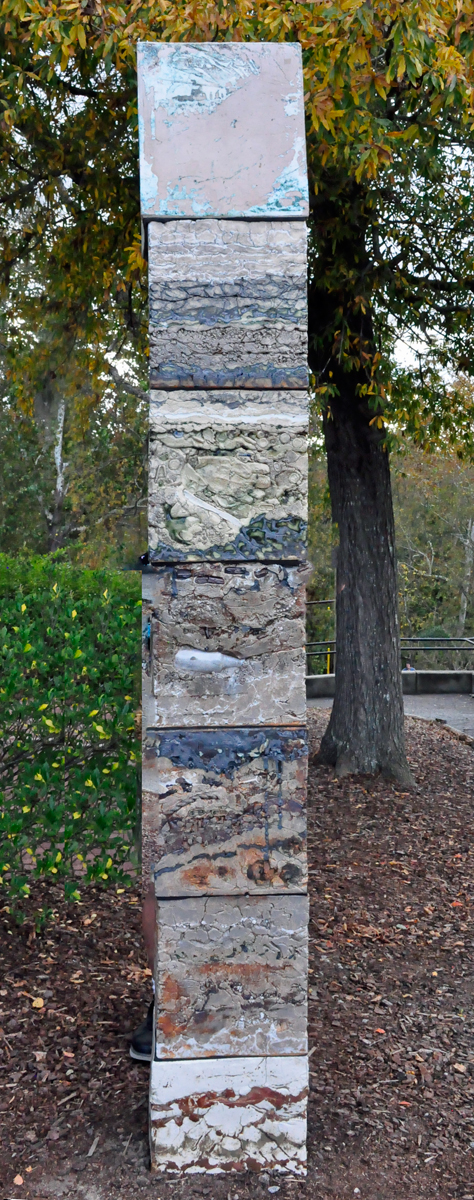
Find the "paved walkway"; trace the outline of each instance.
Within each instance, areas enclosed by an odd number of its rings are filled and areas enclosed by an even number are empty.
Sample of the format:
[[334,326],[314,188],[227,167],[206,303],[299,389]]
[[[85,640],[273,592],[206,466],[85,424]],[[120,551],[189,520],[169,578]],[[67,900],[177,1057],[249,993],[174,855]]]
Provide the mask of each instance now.
[[[404,708],[407,715],[423,718],[427,720],[440,720],[456,731],[464,734],[474,739],[474,696],[458,694],[451,695],[404,696]],[[308,707],[331,708],[333,699],[328,698],[316,698],[307,700]]]

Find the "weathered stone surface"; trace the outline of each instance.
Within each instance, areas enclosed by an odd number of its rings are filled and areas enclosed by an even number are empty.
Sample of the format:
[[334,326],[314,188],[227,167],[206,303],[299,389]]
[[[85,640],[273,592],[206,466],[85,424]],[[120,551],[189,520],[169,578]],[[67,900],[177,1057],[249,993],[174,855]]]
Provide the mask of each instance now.
[[151,43],[138,43],[138,64],[141,216],[198,217],[214,216],[307,217],[308,211],[301,50],[297,43]]
[[305,415],[296,413],[292,404],[287,412],[280,392],[273,420],[267,411],[266,419],[243,410],[240,401],[234,409],[232,392],[227,407],[221,398],[218,406],[206,399],[182,401],[181,416],[154,400],[152,392],[150,408],[149,542],[153,562],[204,559],[268,558],[283,559],[305,557],[307,506],[307,428]]
[[226,1058],[176,1062],[153,1062],[151,1073],[150,1098],[151,1119],[150,1134],[152,1172],[192,1174],[270,1170],[298,1175],[306,1174],[306,1123],[308,1080],[308,1059],[303,1056],[264,1058]]
[[305,893],[307,883],[305,810],[307,763],[307,741],[305,728],[224,729],[148,731],[144,741],[142,811],[142,856],[146,878],[153,877],[157,897],[236,894]]
[[290,428],[307,427],[309,416],[309,396],[307,390],[254,390],[186,389],[180,390],[152,389],[150,395],[153,416],[166,418],[167,422],[209,417],[224,426],[239,419],[242,426],[259,424],[263,428],[273,425],[276,417]]
[[310,568],[281,566],[277,564],[191,564],[163,566],[143,576],[144,609],[149,613],[146,626],[151,638],[150,653],[154,703],[150,724],[157,727],[166,726],[272,724],[304,723],[306,708],[304,681],[305,644],[305,584]]
[[149,226],[150,331],[150,383],[156,388],[304,388],[307,384],[307,227],[301,222],[253,222],[206,220],[158,222]]
[[306,997],[308,901],[306,896],[235,896],[157,900],[157,954],[155,980],[155,1058],[178,1059],[217,1055],[303,1054],[307,1049],[306,1026],[307,1010]]

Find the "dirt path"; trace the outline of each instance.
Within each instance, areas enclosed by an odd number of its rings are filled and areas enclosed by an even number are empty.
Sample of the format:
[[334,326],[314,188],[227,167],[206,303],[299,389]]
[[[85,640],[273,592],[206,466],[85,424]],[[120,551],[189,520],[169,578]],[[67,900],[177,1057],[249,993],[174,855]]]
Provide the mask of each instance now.
[[[474,739],[474,695],[454,693],[452,694],[431,694],[411,696],[404,695],[404,710],[406,716],[416,717],[446,725],[469,738]],[[308,700],[308,708],[324,708],[327,712],[332,706],[332,700],[328,698],[320,698]]]
[[[206,1196],[216,1200],[258,1200],[279,1186],[278,1200],[292,1196],[309,1200],[431,1200],[435,1197],[474,1200],[474,1097],[472,869],[474,806],[474,750],[446,729],[407,718],[411,759],[418,785],[411,793],[363,778],[339,783],[321,768],[310,772],[311,882],[312,886],[310,1040],[312,1045],[308,1183],[261,1177],[192,1178],[169,1182],[149,1177],[146,1132],[147,1068],[129,1060],[126,1035],[141,1019],[150,993],[139,934],[139,901],[135,895],[89,892],[82,905],[67,909],[54,886],[31,894],[34,909],[46,904],[55,914],[44,933],[34,938],[32,927],[14,928],[5,909],[1,912],[0,993],[1,1091],[0,1197],[96,1200]],[[310,710],[314,749],[327,717],[319,708]]]

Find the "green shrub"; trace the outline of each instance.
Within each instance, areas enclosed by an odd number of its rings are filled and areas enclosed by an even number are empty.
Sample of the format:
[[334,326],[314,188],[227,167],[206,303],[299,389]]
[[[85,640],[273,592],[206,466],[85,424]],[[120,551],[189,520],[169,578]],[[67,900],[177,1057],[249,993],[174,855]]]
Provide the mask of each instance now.
[[108,570],[85,570],[66,564],[59,555],[13,558],[0,554],[0,857],[1,893],[20,913],[33,876],[64,881],[66,894],[78,899],[81,880],[108,883],[128,882],[126,863],[130,858],[137,818],[137,777],[140,744],[134,716],[139,702],[140,575]]

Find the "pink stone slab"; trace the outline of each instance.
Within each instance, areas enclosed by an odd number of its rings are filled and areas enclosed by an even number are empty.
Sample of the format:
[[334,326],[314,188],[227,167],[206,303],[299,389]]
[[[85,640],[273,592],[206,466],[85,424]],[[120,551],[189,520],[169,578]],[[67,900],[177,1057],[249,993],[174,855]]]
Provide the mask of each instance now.
[[139,107],[141,210],[143,217],[228,217],[305,218],[308,214],[308,199],[301,48],[298,43],[149,43],[139,43],[137,56]]

